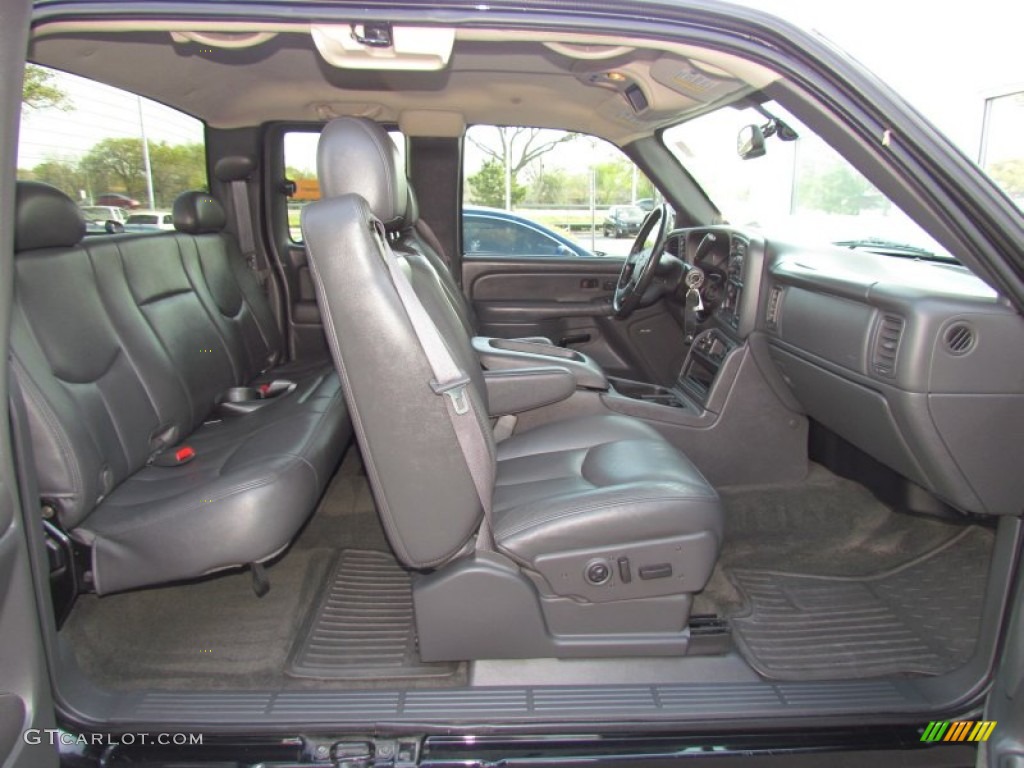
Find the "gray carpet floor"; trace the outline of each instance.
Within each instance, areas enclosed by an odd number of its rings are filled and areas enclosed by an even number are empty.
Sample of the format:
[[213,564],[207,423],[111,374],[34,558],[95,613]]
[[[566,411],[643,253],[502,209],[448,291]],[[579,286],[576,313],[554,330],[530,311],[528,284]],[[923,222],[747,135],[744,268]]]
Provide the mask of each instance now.
[[[90,595],[80,598],[60,634],[73,648],[78,664],[87,677],[106,688],[118,690],[159,689],[225,690],[394,687],[395,680],[332,680],[298,679],[285,674],[288,660],[302,634],[339,550],[356,549],[390,552],[356,449],[349,450],[317,509],[290,549],[267,569],[272,589],[263,599],[254,596],[248,571],[213,576],[199,582],[98,597]],[[403,680],[400,685],[458,686],[467,683],[465,664],[439,679]]]
[[739,649],[751,665],[767,678],[792,680],[852,678],[890,674],[940,674],[965,662],[974,648],[994,534],[981,527],[893,511],[860,485],[814,464],[807,478],[799,484],[719,489],[727,515],[723,551],[707,588],[697,599],[694,610],[730,617]]
[[726,519],[723,549],[708,586],[695,602],[695,611],[733,617],[748,607],[726,573],[735,569],[783,571],[815,576],[860,577],[881,573],[906,563],[950,541],[964,529],[964,525],[928,517],[899,513],[884,504],[862,485],[839,476],[814,463],[803,483],[719,488]]
[[[335,680],[301,679],[285,674],[289,658],[304,634],[338,553],[345,549],[389,552],[357,450],[350,449],[318,508],[288,551],[268,568],[272,589],[262,600],[254,596],[248,572],[228,573],[198,582],[103,597],[81,597],[60,635],[69,643],[84,674],[110,689],[322,689],[409,686],[465,686],[465,664],[448,677],[398,680]],[[896,569],[948,543],[964,531],[964,526],[939,520],[896,513],[859,485],[814,465],[807,479],[799,484],[720,489],[726,512],[726,534],[720,561],[707,588],[697,598],[693,611],[735,618],[752,615],[752,604],[737,587],[735,573],[742,571],[777,571],[801,577],[869,578]],[[976,544],[989,552],[993,539],[988,531]]]

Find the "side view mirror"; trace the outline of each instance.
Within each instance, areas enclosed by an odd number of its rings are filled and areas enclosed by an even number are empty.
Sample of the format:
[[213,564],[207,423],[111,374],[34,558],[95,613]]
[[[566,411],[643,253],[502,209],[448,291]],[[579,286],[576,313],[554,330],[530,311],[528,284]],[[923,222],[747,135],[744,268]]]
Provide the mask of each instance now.
[[124,232],[124,225],[115,220],[106,220],[104,227],[106,233],[111,234],[121,233]]
[[740,129],[737,139],[737,152],[742,159],[747,160],[763,156],[766,152],[765,145],[765,137],[763,131],[759,126],[751,124],[745,126]]

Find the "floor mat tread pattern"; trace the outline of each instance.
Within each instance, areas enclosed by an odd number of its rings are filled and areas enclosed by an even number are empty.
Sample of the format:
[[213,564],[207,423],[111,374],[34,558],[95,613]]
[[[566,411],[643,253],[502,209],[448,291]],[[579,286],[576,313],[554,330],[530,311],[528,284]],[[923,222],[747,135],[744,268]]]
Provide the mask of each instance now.
[[425,663],[419,660],[416,644],[414,615],[410,575],[387,552],[347,549],[341,552],[323,588],[316,606],[290,657],[287,672],[292,677],[343,680],[354,680],[380,678],[423,678],[448,677],[458,672],[458,665],[451,663]]
[[731,620],[737,644],[747,660],[762,676],[782,680],[805,680],[867,677],[897,674],[942,675],[964,663],[972,654],[979,627],[993,537],[989,530],[973,526],[946,543],[897,568],[865,577],[843,577],[732,568],[727,573],[746,601],[748,612]]

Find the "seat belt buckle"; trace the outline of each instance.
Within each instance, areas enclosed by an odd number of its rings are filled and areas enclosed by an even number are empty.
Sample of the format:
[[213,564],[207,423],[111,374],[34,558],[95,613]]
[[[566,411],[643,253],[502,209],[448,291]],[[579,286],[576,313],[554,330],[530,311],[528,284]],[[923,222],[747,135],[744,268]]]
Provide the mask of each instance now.
[[193,460],[196,455],[194,448],[186,445],[182,445],[173,450],[169,450],[159,454],[151,461],[151,465],[163,467],[173,467],[183,465]]
[[455,413],[459,415],[463,415],[469,411],[469,402],[466,387],[470,382],[469,376],[463,375],[462,377],[443,383],[439,383],[435,380],[430,380],[430,387],[435,394],[441,395],[445,395],[451,400]]

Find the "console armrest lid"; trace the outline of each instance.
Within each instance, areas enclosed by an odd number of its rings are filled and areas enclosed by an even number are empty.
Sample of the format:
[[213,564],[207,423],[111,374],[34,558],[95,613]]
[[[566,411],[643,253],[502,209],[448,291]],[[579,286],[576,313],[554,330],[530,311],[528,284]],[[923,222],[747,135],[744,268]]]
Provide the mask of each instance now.
[[555,366],[571,372],[577,387],[607,392],[609,385],[605,373],[595,361],[579,351],[520,339],[502,339],[487,337],[474,337],[472,341],[482,367],[489,371],[507,370]]
[[484,372],[484,380],[487,390],[490,415],[495,417],[510,414],[517,414],[567,399],[576,391],[576,379],[569,371],[562,367],[548,366]]

